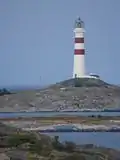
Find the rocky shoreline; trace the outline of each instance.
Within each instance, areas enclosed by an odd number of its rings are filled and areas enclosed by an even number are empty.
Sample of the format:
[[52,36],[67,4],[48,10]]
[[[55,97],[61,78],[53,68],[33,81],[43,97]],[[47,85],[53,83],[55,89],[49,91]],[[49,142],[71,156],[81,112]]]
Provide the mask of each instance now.
[[82,126],[79,124],[72,124],[72,125],[68,127],[68,125],[65,125],[59,124],[59,128],[60,127],[59,129],[57,124],[57,129],[55,125],[47,126],[43,126],[36,128],[38,127],[23,128],[24,131],[39,131],[41,133],[57,132],[60,132],[58,133],[63,132],[120,132],[120,127],[118,125],[114,126],[115,125],[111,126],[113,125],[109,126],[105,125],[91,125],[93,126],[87,125],[82,125]]
[[42,133],[56,132],[120,132],[120,116],[116,117],[107,117],[103,116],[103,117],[98,116],[94,117],[87,117],[77,116],[79,117],[73,116],[62,116],[57,117],[47,117],[29,118],[31,117],[25,118],[27,117],[21,118],[8,118],[10,119],[5,118],[1,119],[1,121],[3,124],[18,128],[25,131],[38,131]]
[[76,145],[75,143],[68,141],[60,142],[58,136],[52,137],[46,136],[48,135],[41,134],[37,132],[30,132],[22,131],[12,127],[10,127],[1,123],[0,124],[0,159],[3,160],[17,160],[17,159],[21,160],[25,160],[29,159],[33,160],[71,160],[75,159],[88,160],[96,160],[100,159],[107,160],[105,159],[115,160],[119,160],[120,158],[120,151],[111,148],[107,148],[90,144],[80,145]]

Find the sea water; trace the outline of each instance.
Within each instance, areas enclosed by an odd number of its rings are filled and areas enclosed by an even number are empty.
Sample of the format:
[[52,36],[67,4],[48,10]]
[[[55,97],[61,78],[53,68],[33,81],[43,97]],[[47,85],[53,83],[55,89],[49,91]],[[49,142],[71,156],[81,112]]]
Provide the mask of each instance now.
[[99,115],[104,116],[120,116],[120,112],[0,112],[0,118],[8,118],[23,117],[48,117],[63,116],[68,116],[66,115],[71,116],[90,116],[94,115],[95,116]]
[[76,132],[70,133],[66,132],[68,133],[63,132],[65,133],[61,133],[57,132],[59,133],[44,133],[46,134],[53,137],[54,136],[59,136],[59,140],[62,142],[67,141],[71,141],[76,143],[77,144],[94,144],[94,145],[106,147],[111,148],[118,149],[119,151],[120,147],[120,133],[103,132],[102,133],[100,132],[93,132],[89,133],[85,132],[86,133],[80,133]]

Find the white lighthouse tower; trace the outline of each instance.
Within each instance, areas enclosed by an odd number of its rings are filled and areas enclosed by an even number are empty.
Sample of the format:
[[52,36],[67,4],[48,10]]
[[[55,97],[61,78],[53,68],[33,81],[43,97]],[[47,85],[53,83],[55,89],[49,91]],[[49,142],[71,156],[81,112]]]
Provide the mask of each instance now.
[[75,35],[74,42],[74,59],[73,74],[73,78],[81,78],[85,77],[85,54],[84,39],[84,31],[85,33],[84,26],[84,22],[80,20],[82,19],[78,18],[75,23],[74,34]]

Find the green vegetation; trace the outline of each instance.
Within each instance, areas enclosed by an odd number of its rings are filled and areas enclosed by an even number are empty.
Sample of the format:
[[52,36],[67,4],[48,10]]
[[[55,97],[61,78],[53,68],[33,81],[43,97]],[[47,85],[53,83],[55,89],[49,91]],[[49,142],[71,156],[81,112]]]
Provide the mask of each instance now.
[[81,154],[75,153],[71,154],[73,155],[68,155],[68,156],[62,159],[63,160],[86,160],[85,156]]
[[103,81],[99,79],[96,79],[92,78],[94,79],[90,78],[75,78],[74,82],[75,80],[75,87],[93,87],[106,86],[106,88],[108,84]]
[[[67,141],[63,143],[61,143],[59,142],[59,138],[60,137],[56,136],[50,141],[50,138],[49,141],[49,146],[46,140],[40,139],[38,140],[36,136],[32,133],[26,133],[20,134],[22,133],[17,133],[8,137],[7,142],[9,147],[12,147],[19,148],[23,149],[23,143],[27,151],[29,151],[28,158],[30,160],[36,159],[37,160],[37,157],[42,156],[42,157],[46,158],[46,160],[81,160],[86,160],[89,158],[97,160],[98,159],[98,155],[94,153],[95,154],[89,154],[89,152],[87,152],[87,150],[84,152],[76,151],[77,147],[73,142],[69,142]],[[57,158],[59,157],[57,154],[61,154],[61,156],[63,152],[66,152],[66,155],[63,157],[59,159]],[[51,155],[53,151],[57,150],[55,151],[57,151],[55,155]],[[26,142],[28,144],[25,146]],[[36,154],[37,156],[36,158],[35,156]],[[88,145],[87,147],[89,148]],[[90,147],[91,149],[91,146]],[[96,156],[96,159],[95,158]]]
[[[95,146],[90,144],[88,145],[77,146],[75,143],[66,141],[63,143],[60,142],[58,136],[51,138],[45,135],[42,135],[36,132],[24,132],[22,131],[16,132],[14,130],[12,134],[7,134],[3,135],[3,133],[0,137],[0,147],[3,150],[7,148],[9,150],[4,153],[9,156],[11,160],[58,160],[98,160],[102,157],[103,160],[110,160],[109,159],[110,156],[111,158],[111,160],[117,160],[117,158],[116,157],[110,154],[113,154],[113,149],[112,152],[107,149],[102,148],[98,148]],[[114,151],[114,155],[120,155],[120,152],[118,152]],[[21,154],[21,155],[19,154],[20,152]]]
[[100,86],[107,87],[111,85],[105,82],[100,79],[90,78],[73,78],[75,79],[71,79],[63,81],[59,83],[56,84],[59,85],[66,87],[68,86],[83,87],[102,87]]
[[15,133],[10,136],[8,136],[7,140],[8,146],[13,147],[17,147],[22,144],[26,143],[30,143],[31,144],[36,143],[36,140],[34,135],[32,134],[28,134],[22,133],[24,134],[20,133]]

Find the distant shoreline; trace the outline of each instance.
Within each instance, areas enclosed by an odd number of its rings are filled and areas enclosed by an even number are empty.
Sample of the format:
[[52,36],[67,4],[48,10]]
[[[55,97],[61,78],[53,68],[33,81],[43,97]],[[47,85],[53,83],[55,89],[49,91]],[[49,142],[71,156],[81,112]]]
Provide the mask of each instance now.
[[2,123],[20,128],[25,131],[29,131],[48,132],[48,133],[51,132],[120,132],[120,116],[117,117],[115,116],[111,118],[112,117],[87,117],[77,116],[79,117],[74,116],[68,117],[70,116],[62,116],[64,117],[58,116],[60,117],[45,117],[33,118],[29,117],[19,118],[6,118],[0,119]]
[[29,110],[23,111],[17,111],[13,112],[12,111],[10,112],[9,112],[5,111],[7,112],[3,111],[5,112],[0,112],[0,114],[4,114],[9,113],[7,114],[11,113],[9,114],[14,113],[50,113],[48,112],[52,113],[50,112],[54,113],[58,113],[58,112],[62,113],[63,111],[63,113],[68,112],[66,113],[75,112],[81,112],[79,113],[86,112],[94,112],[92,113],[101,112],[107,112],[105,113],[110,112],[120,112],[120,109],[81,109],[79,110],[65,110],[61,111],[63,110],[57,111],[48,110],[34,111],[27,111]]
[[41,130],[38,132],[43,133],[57,133],[57,132],[61,133],[68,132],[68,133],[75,132],[76,133],[77,132],[81,133],[84,132],[88,133],[87,132],[91,133],[94,132],[94,133],[101,132],[119,132],[120,134],[120,128],[116,128],[118,129],[107,129],[109,130],[101,129],[90,129],[92,130],[88,129],[83,130],[85,129],[76,130],[78,129],[74,130],[71,129],[71,130],[66,129],[62,130],[47,130],[49,129],[45,130]]

